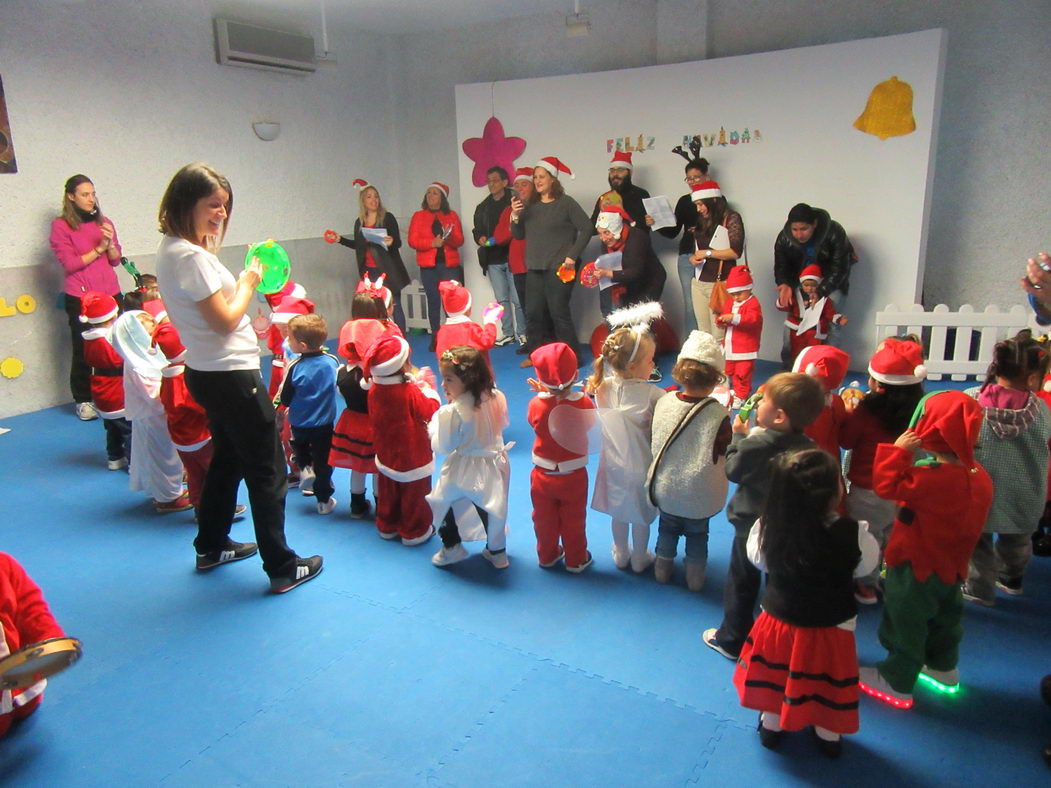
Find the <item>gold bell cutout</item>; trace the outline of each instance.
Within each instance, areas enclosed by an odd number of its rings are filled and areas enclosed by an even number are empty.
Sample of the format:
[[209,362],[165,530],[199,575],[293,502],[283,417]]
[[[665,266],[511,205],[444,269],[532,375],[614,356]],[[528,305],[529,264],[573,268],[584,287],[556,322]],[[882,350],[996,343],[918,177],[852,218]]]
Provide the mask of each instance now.
[[912,109],[913,99],[913,90],[909,83],[899,80],[897,76],[892,77],[876,85],[871,91],[864,111],[855,121],[853,125],[858,130],[878,137],[882,140],[892,137],[906,135],[915,131],[916,125]]

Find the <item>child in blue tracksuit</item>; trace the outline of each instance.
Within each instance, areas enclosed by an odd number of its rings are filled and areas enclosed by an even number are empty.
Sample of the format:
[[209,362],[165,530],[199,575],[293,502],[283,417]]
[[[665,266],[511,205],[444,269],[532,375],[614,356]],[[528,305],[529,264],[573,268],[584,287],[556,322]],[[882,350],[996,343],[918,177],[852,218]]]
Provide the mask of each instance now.
[[286,369],[279,396],[281,404],[288,406],[288,416],[291,427],[296,462],[300,469],[300,491],[313,490],[319,514],[330,514],[338,503],[333,497],[332,472],[329,457],[336,414],[336,377],[341,363],[336,357],[326,352],[323,346],[327,336],[327,327],[323,318],[316,313],[293,317],[288,324],[288,342],[292,351],[300,355]]

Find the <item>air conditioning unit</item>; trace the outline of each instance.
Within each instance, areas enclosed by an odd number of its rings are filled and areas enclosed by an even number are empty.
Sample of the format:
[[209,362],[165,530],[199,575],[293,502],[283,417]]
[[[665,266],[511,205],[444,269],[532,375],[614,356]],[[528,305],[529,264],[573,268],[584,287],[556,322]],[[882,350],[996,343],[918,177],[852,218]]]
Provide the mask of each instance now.
[[315,48],[313,37],[271,29],[223,18],[215,18],[217,56],[218,64],[298,74],[304,74],[316,71]]

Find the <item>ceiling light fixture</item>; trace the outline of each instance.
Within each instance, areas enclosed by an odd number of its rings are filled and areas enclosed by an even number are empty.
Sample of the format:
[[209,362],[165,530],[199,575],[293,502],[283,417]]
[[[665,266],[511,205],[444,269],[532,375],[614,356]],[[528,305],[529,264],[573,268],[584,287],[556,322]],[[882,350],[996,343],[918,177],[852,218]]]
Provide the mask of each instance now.
[[579,5],[579,0],[574,0],[574,13],[566,17],[565,22],[566,34],[569,38],[586,36],[590,33],[591,25],[589,15],[586,11],[581,11]]

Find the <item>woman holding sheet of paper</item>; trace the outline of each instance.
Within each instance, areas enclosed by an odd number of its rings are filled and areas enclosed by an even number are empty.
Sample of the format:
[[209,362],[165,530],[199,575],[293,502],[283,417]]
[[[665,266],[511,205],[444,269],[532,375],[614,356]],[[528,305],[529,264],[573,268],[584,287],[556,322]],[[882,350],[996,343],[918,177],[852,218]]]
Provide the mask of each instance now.
[[450,280],[461,280],[459,247],[465,243],[460,218],[449,206],[449,186],[436,181],[428,185],[420,210],[415,213],[411,219],[408,237],[409,245],[416,250],[421,279],[426,295],[431,335],[430,351],[434,351],[436,334],[441,322],[441,302],[438,289],[440,282]]
[[353,184],[359,190],[359,217],[354,223],[353,237],[340,236],[339,243],[355,250],[356,254],[359,281],[367,273],[374,282],[381,273],[385,275],[384,285],[392,292],[394,307],[394,321],[402,331],[406,330],[405,319],[400,300],[400,292],[410,281],[400,254],[401,241],[399,227],[394,215],[386,211],[376,187],[361,179],[355,179]]
[[745,237],[744,225],[740,214],[730,209],[717,182],[710,180],[693,186],[691,197],[697,208],[697,221],[693,231],[696,249],[690,259],[695,268],[695,278],[692,284],[693,309],[700,330],[708,332],[721,341],[725,330],[716,324],[709,303],[712,291],[717,281],[724,281],[730,270],[743,253]]
[[624,209],[618,206],[607,206],[598,216],[596,222],[599,238],[603,245],[604,254],[595,261],[595,272],[600,279],[609,281],[600,283],[600,306],[604,318],[614,309],[645,302],[660,301],[667,275],[664,268],[652,247],[649,233],[637,229]]

